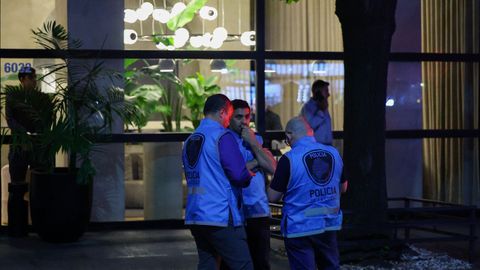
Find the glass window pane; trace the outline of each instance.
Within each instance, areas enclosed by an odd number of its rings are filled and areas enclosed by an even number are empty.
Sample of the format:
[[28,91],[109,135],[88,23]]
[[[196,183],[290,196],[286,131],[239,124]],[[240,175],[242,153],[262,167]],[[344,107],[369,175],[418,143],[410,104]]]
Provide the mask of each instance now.
[[272,113],[277,114],[283,127],[293,117],[298,116],[302,107],[311,98],[311,87],[313,82],[320,79],[329,83],[329,89],[328,108],[332,121],[332,130],[343,130],[343,99],[344,83],[343,62],[339,61],[321,60],[312,61],[308,60],[267,60],[266,63],[265,97],[267,113],[266,124],[266,130],[277,130],[275,122],[272,122],[275,118]]
[[129,127],[129,130],[135,130],[149,133],[162,131],[167,132],[183,132],[192,131],[203,117],[203,105],[208,96],[217,93],[223,93],[231,99],[242,99],[247,101],[251,107],[255,109],[255,91],[254,82],[251,78],[251,60],[243,60],[214,59],[210,60],[186,59],[125,59],[125,74],[126,79],[125,94],[137,104],[144,114],[142,121],[135,127]]
[[129,143],[125,144],[124,166],[125,186],[125,221],[148,220],[177,219],[184,219],[184,208],[186,197],[186,184],[181,164],[182,142],[158,142],[154,143]]
[[422,139],[387,139],[386,142],[385,147],[387,190],[388,197],[404,197],[423,198],[423,177],[422,173],[423,169],[422,162]]
[[[73,1],[67,8],[67,1],[60,1],[48,0],[44,1],[23,0],[19,1],[1,1],[0,7],[1,29],[1,48],[38,48],[31,40],[30,30],[39,27],[46,21],[54,20],[70,29],[74,37],[81,38],[84,42],[83,48],[95,49],[116,48],[123,47],[128,50],[230,50],[245,51],[254,50],[255,46],[254,11],[254,2],[249,0],[231,1],[209,1],[203,7],[194,7],[191,20],[184,16],[179,21],[175,15],[191,9],[187,2],[165,0],[153,1],[149,0],[140,2],[135,0],[113,1],[91,4]],[[123,26],[124,32],[115,25]],[[101,21],[107,17],[109,21]]]
[[190,20],[177,21],[175,15],[193,8],[185,2],[179,1],[149,1],[125,0],[124,37],[125,49],[130,50],[233,50],[242,51],[254,49],[255,41],[254,17],[253,8],[254,2],[247,0],[229,1],[225,0],[219,1],[208,1],[204,6],[192,10],[194,15]]
[[[402,0],[397,2],[396,17],[396,29],[392,39],[391,51],[396,52],[458,53],[479,53],[480,0],[472,0],[450,1],[452,0],[438,1]],[[340,22],[335,14],[335,0],[329,0],[323,1],[305,0],[297,3],[288,5],[283,1],[266,1],[266,48],[270,50],[283,51],[343,51],[341,28]]]
[[0,1],[0,48],[17,49],[28,49],[39,48],[33,41],[31,31],[31,30],[41,26],[46,20],[54,20],[65,25],[67,20],[67,1],[43,0],[20,0],[16,1]]
[[473,129],[478,128],[479,94],[479,63],[448,62],[391,62],[389,68],[386,107],[386,129]]
[[386,169],[388,197],[410,197],[430,199],[470,205],[480,205],[480,200],[478,142],[476,138],[437,138],[433,139],[391,139],[386,141]]
[[[242,99],[248,101],[254,113],[256,102],[256,94],[254,76],[252,70],[253,65],[251,60],[205,59],[103,59],[104,64],[101,70],[110,76],[114,74],[115,80],[102,80],[100,85],[105,87],[114,83],[119,87],[123,88],[128,99],[134,102],[142,113],[142,117],[132,126],[126,127],[128,131],[159,132],[191,132],[203,117],[203,104],[208,96],[217,93],[223,93],[231,99]],[[60,82],[66,82],[64,73],[50,73],[52,64],[58,64],[60,60],[52,59],[13,59],[1,58],[0,63],[1,70],[0,74],[2,90],[7,85],[19,85],[17,74],[24,67],[32,67],[36,69],[38,84],[42,92],[55,93]],[[75,59],[70,62],[78,66],[91,65],[96,61],[103,61],[99,59],[85,60]],[[117,132],[121,132],[124,128],[117,126]],[[2,127],[7,126],[2,116]],[[70,71],[71,76],[76,75]]]
[[341,27],[340,23],[335,13],[335,0],[303,0],[296,3],[287,5],[284,1],[265,1],[266,17],[265,15],[266,35],[266,49],[277,51],[343,51]]
[[438,53],[479,53],[480,0],[461,0],[457,1],[447,0],[440,1],[430,0],[401,0],[397,2],[396,17],[396,30],[393,36],[391,48],[393,52],[415,52]]
[[[473,129],[478,128],[479,96],[479,63],[443,62],[390,62],[385,105],[386,107],[386,130],[415,129]],[[343,130],[343,63],[339,61],[314,61],[266,60],[265,98],[266,109],[278,115],[283,127],[289,119],[299,114],[302,106],[311,96],[311,84],[319,78],[330,83],[329,113],[332,119],[332,129],[338,131]],[[275,130],[274,126],[270,121],[267,114],[266,130]]]

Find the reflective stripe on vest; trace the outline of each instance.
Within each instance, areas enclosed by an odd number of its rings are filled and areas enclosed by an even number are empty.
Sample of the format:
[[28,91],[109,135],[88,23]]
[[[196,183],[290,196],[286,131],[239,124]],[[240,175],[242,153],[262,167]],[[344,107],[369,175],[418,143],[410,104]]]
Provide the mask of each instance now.
[[319,207],[315,208],[310,208],[304,211],[304,216],[307,217],[311,217],[324,215],[337,214],[339,211],[339,207],[334,208],[322,207]]

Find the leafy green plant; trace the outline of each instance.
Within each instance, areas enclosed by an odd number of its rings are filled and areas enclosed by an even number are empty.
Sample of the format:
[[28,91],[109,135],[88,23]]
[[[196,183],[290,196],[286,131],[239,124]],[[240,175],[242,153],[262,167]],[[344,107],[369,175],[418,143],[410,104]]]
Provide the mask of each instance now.
[[140,113],[140,117],[136,118],[134,123],[139,131],[146,125],[151,116],[155,113],[159,113],[163,124],[163,131],[171,132],[180,130],[181,113],[182,105],[182,97],[177,89],[181,82],[174,74],[161,72],[158,64],[152,65],[147,60],[132,59],[126,60],[125,67],[126,70],[124,74],[125,82],[125,97],[137,107]]
[[172,18],[167,22],[167,26],[170,30],[174,31],[179,28],[182,27],[191,21],[192,21],[194,16],[196,12],[206,4],[208,0],[193,0],[189,2],[184,10]]
[[[161,72],[159,65],[150,63],[149,61],[136,59],[130,59],[125,62],[126,70],[124,74],[125,82],[125,94],[128,99],[136,105],[141,113],[141,115],[135,124],[139,130],[147,124],[153,114],[159,113],[164,127],[164,131],[181,131],[180,124],[182,119],[190,120],[195,128],[199,125],[200,121],[203,117],[203,108],[206,100],[209,96],[220,92],[220,88],[216,83],[219,77],[215,76],[206,78],[198,72],[194,75],[181,79],[176,74],[168,72]],[[189,111],[189,115],[182,117],[182,110],[185,106]],[[183,61],[181,65],[188,65],[192,61]]]
[[[138,111],[130,101],[125,101],[123,90],[111,85],[102,86],[114,77],[104,70],[102,60],[87,61],[71,60],[67,57],[62,57],[59,63],[43,66],[50,71],[39,80],[55,73],[56,92],[50,96],[50,100],[42,99],[37,90],[32,90],[28,98],[24,98],[26,93],[21,86],[7,86],[3,94],[13,99],[11,103],[12,109],[24,111],[26,116],[42,125],[41,131],[33,136],[18,134],[13,139],[20,145],[31,148],[35,147],[34,158],[38,160],[54,160],[56,153],[61,152],[69,153],[69,170],[74,171],[77,167],[77,159],[80,163],[77,175],[77,182],[84,183],[92,179],[95,172],[90,156],[96,145],[95,138],[107,134],[111,131],[113,120],[117,117],[127,123],[133,122],[138,116]],[[72,39],[64,27],[54,21],[43,23],[43,27],[32,30],[35,42],[45,49],[59,50],[76,49],[80,48],[81,44],[79,40]],[[53,162],[44,162],[45,166],[37,169],[49,173],[53,172]],[[38,112],[39,103],[46,107],[44,111],[51,110],[53,114]],[[97,82],[102,81],[102,85]]]
[[195,76],[192,76],[185,78],[181,85],[181,91],[185,100],[186,105],[190,111],[190,116],[185,118],[191,121],[195,129],[198,127],[202,118],[204,105],[207,98],[212,95],[220,92],[220,87],[216,84],[218,77],[214,76],[206,78],[201,74],[197,72]]

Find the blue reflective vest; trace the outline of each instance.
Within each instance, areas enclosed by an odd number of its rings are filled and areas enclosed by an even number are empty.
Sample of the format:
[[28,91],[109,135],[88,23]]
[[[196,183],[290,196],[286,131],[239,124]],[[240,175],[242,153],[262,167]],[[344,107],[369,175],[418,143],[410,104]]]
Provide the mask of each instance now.
[[229,222],[235,226],[239,226],[243,225],[243,215],[241,211],[241,188],[232,186],[221,165],[218,146],[219,139],[224,134],[230,131],[211,119],[206,118],[202,120],[199,126],[192,135],[188,137],[184,144],[183,151],[183,159],[184,171],[187,183],[188,191],[185,218],[185,224],[206,225],[227,227]]
[[[263,172],[260,169],[251,180],[250,185],[243,189],[243,212],[246,218],[252,218],[265,217],[270,216],[270,211],[268,203],[268,199],[266,194],[265,185],[265,177]],[[245,162],[251,161],[255,158],[248,144],[236,133],[234,132],[241,153],[244,158]],[[263,142],[262,136],[256,135],[257,140],[262,146]]]
[[327,231],[334,230],[340,230],[342,222],[342,213],[340,209],[340,200],[341,186],[340,182],[343,166],[342,160],[337,150],[332,146],[325,145],[315,142],[314,137],[306,136],[297,141],[286,155],[290,162],[290,177],[286,192],[283,199],[284,201],[283,214],[281,226],[283,236],[289,238],[299,237],[317,234]]

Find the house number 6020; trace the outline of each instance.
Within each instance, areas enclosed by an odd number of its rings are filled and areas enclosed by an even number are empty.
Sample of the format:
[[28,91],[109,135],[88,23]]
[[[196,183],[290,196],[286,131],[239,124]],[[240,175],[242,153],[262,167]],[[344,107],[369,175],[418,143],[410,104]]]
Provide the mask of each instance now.
[[8,63],[8,62],[4,64],[4,68],[3,68],[5,73],[16,73],[23,70],[25,68],[30,68],[31,66],[31,64],[29,63]]

